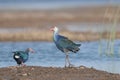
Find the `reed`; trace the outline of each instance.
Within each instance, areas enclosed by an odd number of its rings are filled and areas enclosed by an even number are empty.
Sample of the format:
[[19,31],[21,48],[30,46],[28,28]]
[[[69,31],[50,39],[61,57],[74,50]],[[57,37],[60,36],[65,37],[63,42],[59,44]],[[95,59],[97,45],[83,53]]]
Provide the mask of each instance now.
[[114,46],[116,35],[116,28],[118,21],[119,15],[118,17],[119,11],[119,6],[118,9],[117,8],[114,16],[113,23],[110,34],[109,42],[109,46],[107,47],[109,47],[107,51],[107,54],[113,56],[114,54]]
[[[112,48],[111,49],[111,44],[113,33],[113,31],[116,31],[112,29],[114,29],[114,26],[112,25],[109,30],[109,33],[107,33],[108,39],[107,40],[106,53],[105,51],[106,55],[108,55],[112,52],[110,52]],[[111,15],[111,18],[109,18],[109,21],[113,22],[112,21],[112,20],[114,16],[115,15]],[[111,29],[111,30],[110,31],[110,29]]]
[[[106,50],[107,51],[103,52],[103,48],[102,45],[103,47],[102,40],[104,37],[102,32],[98,35],[100,35],[99,46],[98,51],[101,56],[103,53],[104,53],[109,56],[113,56],[114,54],[114,46],[115,40],[117,36],[116,27],[119,20],[119,5],[115,10],[111,11],[111,10],[108,6],[108,8],[106,8],[104,16],[105,19],[106,15],[108,17],[108,21],[112,23],[111,29],[109,26],[109,30],[110,29],[108,32],[104,32],[107,33],[106,38],[107,38],[106,41],[107,41]],[[105,24],[105,20],[103,20],[103,24]],[[109,15],[110,13],[111,12],[111,15]]]
[[[103,36],[103,32],[101,32],[99,33],[100,37],[99,44],[98,51],[101,56],[103,52],[102,46],[103,46],[102,42]],[[105,11],[105,13],[103,19],[103,24],[105,24],[105,21],[104,20],[108,13],[109,9],[109,7],[107,7]],[[108,37],[108,32],[107,35]],[[102,31],[104,31],[103,29]],[[109,18],[109,20],[110,20],[110,19]]]

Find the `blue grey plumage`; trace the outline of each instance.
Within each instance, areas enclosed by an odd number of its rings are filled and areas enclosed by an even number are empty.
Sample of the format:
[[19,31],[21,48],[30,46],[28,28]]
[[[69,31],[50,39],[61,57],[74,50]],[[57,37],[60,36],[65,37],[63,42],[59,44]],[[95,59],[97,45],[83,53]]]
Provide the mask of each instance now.
[[[79,51],[80,50],[79,46],[80,48],[81,44],[77,44],[70,40],[68,38],[61,35],[59,35],[58,30],[58,28],[56,27],[54,27],[50,29],[54,32],[53,34],[53,38],[54,42],[59,50],[60,50],[66,54],[66,63],[67,61],[70,67],[71,66],[68,55],[68,52],[72,52],[75,53]],[[66,64],[65,62],[65,67],[66,65]]]
[[79,51],[81,49],[79,48],[81,44],[77,44],[70,40],[66,37],[59,35],[55,35],[57,36],[57,40],[54,40],[57,47],[59,49],[60,49],[63,53],[65,48],[67,50],[75,53]]
[[22,65],[28,60],[29,56],[29,52],[34,52],[31,48],[27,48],[29,49],[26,49],[26,51],[16,51],[12,52],[14,53],[13,57],[15,61],[16,61],[18,65]]

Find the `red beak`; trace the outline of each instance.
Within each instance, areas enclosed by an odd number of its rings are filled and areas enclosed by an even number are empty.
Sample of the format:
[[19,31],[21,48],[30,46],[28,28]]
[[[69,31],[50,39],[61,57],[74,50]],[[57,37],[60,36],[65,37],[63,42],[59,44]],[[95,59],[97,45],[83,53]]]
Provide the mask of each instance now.
[[35,53],[35,51],[33,49],[29,52],[34,53]]
[[50,31],[54,31],[54,27],[52,27],[51,26]]

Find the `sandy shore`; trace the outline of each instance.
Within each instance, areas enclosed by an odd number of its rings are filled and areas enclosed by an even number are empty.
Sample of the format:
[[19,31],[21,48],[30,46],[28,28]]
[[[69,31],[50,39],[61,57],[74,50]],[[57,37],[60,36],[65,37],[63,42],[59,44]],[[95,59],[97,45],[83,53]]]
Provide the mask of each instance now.
[[110,73],[103,71],[98,70],[91,68],[87,68],[83,66],[75,68],[65,68],[49,67],[42,67],[32,66],[29,66],[25,67],[12,67],[4,68],[0,68],[0,80],[119,80],[120,78],[120,74],[116,74]]

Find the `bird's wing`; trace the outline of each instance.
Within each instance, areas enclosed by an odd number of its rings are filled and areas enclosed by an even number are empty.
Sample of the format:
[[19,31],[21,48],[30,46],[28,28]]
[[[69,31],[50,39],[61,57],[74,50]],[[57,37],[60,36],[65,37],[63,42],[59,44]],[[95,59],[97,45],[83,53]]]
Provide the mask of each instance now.
[[29,57],[28,56],[24,51],[15,51],[17,52],[12,52],[14,53],[19,56],[21,56],[19,57],[25,60]]
[[60,49],[63,51],[65,49],[69,50],[70,51],[75,52],[79,50],[79,46],[81,46],[81,44],[76,44],[72,41],[68,39],[68,38],[63,36],[59,36],[59,38],[57,42],[57,45],[59,48]]
[[61,36],[60,37],[58,41],[59,45],[64,48],[71,47],[69,46],[77,45],[72,41],[67,38],[68,37]]

